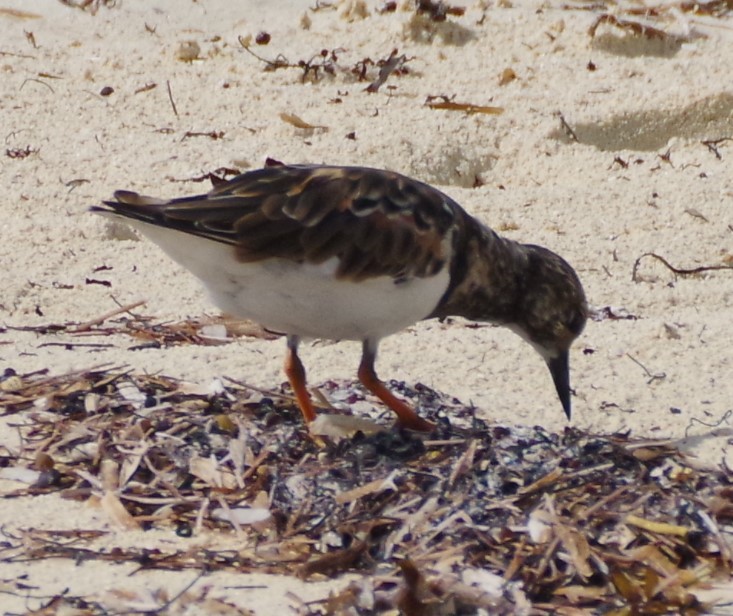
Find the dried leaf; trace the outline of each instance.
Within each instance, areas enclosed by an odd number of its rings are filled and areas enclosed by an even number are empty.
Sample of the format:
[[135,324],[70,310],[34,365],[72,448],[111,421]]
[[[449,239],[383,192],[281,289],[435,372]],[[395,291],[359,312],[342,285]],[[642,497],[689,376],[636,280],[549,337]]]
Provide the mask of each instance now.
[[296,127],[300,129],[317,129],[328,130],[328,127],[324,126],[314,125],[307,122],[302,119],[298,116],[291,113],[281,112],[280,117],[283,121]]
[[661,534],[673,535],[683,537],[689,533],[689,528],[682,526],[648,520],[639,517],[635,515],[628,515],[625,519],[625,523],[636,526],[645,530]]
[[452,101],[430,101],[426,103],[428,107],[434,109],[456,111],[462,111],[468,114],[475,114],[477,113],[489,115],[499,115],[504,112],[504,108],[500,107],[487,106],[477,105],[469,103],[459,103]]
[[118,497],[114,492],[106,491],[99,501],[100,506],[103,511],[108,517],[111,523],[121,529],[126,530],[137,530],[141,527],[136,520],[128,513]]
[[328,577],[332,577],[337,574],[344,572],[354,567],[356,563],[366,551],[368,547],[367,541],[358,541],[352,546],[346,549],[340,550],[315,558],[301,566],[298,570],[297,575],[303,579],[307,579],[316,574],[324,575]]

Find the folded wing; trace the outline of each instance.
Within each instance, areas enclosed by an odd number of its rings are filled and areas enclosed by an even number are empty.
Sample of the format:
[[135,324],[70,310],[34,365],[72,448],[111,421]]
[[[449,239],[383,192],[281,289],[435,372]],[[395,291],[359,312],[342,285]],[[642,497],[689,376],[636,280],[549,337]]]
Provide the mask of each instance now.
[[376,276],[423,277],[434,275],[444,267],[449,258],[451,229],[456,217],[456,205],[444,194],[427,185],[392,172],[355,167],[297,166],[271,166],[244,174],[218,186],[207,194],[165,201],[125,191],[115,192],[116,201],[104,203],[121,215],[230,244],[235,248],[237,257],[244,263],[274,258],[321,263],[335,257],[339,260],[336,273],[339,278],[357,281]]

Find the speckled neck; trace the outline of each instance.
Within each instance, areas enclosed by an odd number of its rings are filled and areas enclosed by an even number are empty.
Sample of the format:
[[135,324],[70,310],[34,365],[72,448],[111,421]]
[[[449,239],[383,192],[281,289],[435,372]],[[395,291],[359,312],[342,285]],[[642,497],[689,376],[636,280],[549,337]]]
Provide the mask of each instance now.
[[529,260],[526,248],[521,244],[501,237],[492,230],[472,217],[466,216],[460,221],[462,227],[456,235],[451,266],[451,283],[431,317],[460,316],[472,320],[510,324],[516,321],[518,305],[524,291]]

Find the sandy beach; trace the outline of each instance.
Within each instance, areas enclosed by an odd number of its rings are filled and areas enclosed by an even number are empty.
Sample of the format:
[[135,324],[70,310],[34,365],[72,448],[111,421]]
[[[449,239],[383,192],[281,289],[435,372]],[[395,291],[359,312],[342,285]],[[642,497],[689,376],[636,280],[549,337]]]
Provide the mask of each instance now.
[[[466,10],[440,21],[416,13],[412,2],[359,2],[170,0],[95,2],[84,11],[55,0],[0,0],[0,115],[4,129],[0,157],[3,285],[0,294],[0,368],[23,374],[46,369],[55,375],[102,365],[126,366],[138,373],[166,375],[203,386],[227,376],[267,390],[281,385],[284,341],[245,336],[220,346],[184,345],[136,350],[124,335],[82,340],[104,345],[86,348],[67,332],[43,333],[33,329],[47,324],[84,323],[123,305],[145,301],[136,311],[166,323],[218,314],[195,279],[149,242],[86,211],[121,188],[167,198],[210,190],[209,173],[259,168],[269,157],[283,162],[359,165],[391,169],[436,186],[503,236],[551,248],[575,266],[594,314],[571,353],[572,425],[590,433],[625,433],[649,439],[672,439],[703,468],[732,470],[733,402],[733,71],[733,18],[724,9],[694,12],[668,2],[645,16],[622,5],[523,0],[459,3]],[[382,341],[377,367],[382,378],[422,384],[476,406],[477,417],[501,425],[539,425],[555,433],[568,426],[543,360],[524,342],[506,329],[425,321]],[[92,598],[112,610],[159,608],[161,588],[173,596],[197,576],[189,572],[145,571],[132,575],[132,564],[44,560],[25,564],[0,563],[3,613],[25,613],[61,591]],[[304,582],[292,577],[217,573],[198,580],[194,587],[260,615],[298,609],[288,591],[304,601],[321,599],[348,581]],[[110,529],[110,520],[100,508],[50,495],[0,498],[0,529],[15,536],[23,529]],[[360,345],[319,341],[302,345],[310,383],[356,379]],[[108,547],[136,544],[165,549],[187,540],[213,546],[229,539],[207,535],[183,540],[164,527],[146,531],[115,530],[98,540]],[[20,414],[0,418],[0,455],[11,458],[18,449]],[[375,91],[366,90],[392,52],[405,58]],[[213,613],[216,606],[200,604],[169,613]],[[17,480],[0,483],[4,496],[20,488]]]

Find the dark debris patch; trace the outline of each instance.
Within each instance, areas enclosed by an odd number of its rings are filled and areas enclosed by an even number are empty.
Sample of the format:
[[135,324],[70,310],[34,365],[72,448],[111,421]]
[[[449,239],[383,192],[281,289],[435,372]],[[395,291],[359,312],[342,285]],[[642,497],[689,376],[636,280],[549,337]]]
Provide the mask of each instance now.
[[[204,388],[161,376],[145,376],[118,369],[82,371],[56,377],[43,372],[21,375],[8,368],[0,378],[0,411],[23,435],[22,449],[2,452],[0,475],[28,486],[3,494],[7,498],[57,492],[64,498],[96,501],[115,527],[125,529],[166,528],[181,538],[207,532],[227,538],[226,548],[166,550],[123,547],[112,551],[95,548],[96,534],[27,530],[21,537],[5,536],[0,563],[56,558],[135,562],[143,569],[259,571],[317,579],[354,571],[369,574],[321,604],[307,604],[311,614],[343,613],[368,614],[395,608],[406,614],[441,613],[475,614],[482,609],[494,614],[555,613],[575,609],[618,614],[706,613],[692,591],[709,581],[729,578],[732,554],[722,531],[733,522],[733,487],[726,473],[696,471],[669,443],[632,440],[623,435],[599,436],[569,428],[557,435],[538,427],[491,426],[475,417],[475,410],[421,385],[390,384],[438,426],[432,435],[418,435],[390,428],[335,439],[309,435],[288,392],[265,393],[218,381]],[[328,382],[321,388],[327,397],[369,414],[381,414],[354,383]]]

